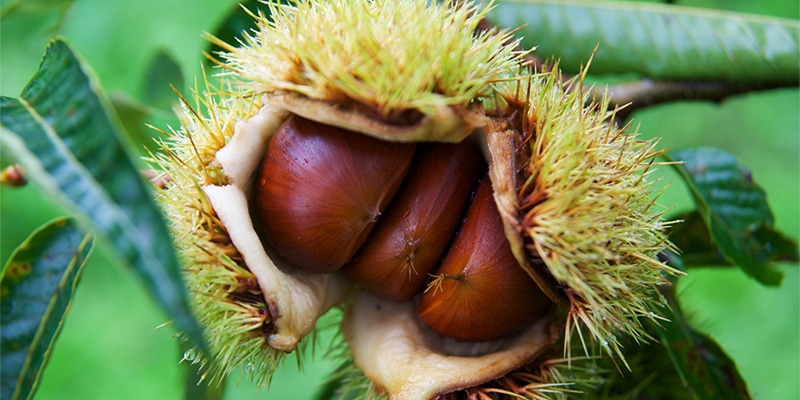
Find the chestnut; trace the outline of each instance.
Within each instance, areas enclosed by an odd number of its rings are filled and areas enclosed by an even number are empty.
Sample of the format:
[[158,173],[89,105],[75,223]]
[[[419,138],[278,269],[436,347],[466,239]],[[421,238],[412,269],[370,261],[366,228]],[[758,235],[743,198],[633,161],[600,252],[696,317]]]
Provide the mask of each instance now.
[[483,158],[475,145],[466,141],[457,144],[429,143],[419,145],[408,176],[402,185],[397,196],[391,203],[362,248],[342,271],[353,280],[361,284],[365,290],[383,299],[398,301],[411,300],[422,288],[430,273],[437,265],[452,239],[467,206],[470,196],[486,167]]
[[297,268],[314,273],[329,273],[335,271],[350,260],[368,236],[378,217],[384,210],[404,179],[413,158],[415,145],[383,141],[361,134],[311,121],[292,115],[276,131],[269,144],[254,188],[256,220],[260,222],[267,240],[281,257]]
[[517,262],[504,233],[503,225],[492,195],[492,188],[489,177],[485,177],[476,192],[461,226],[434,279],[420,298],[417,310],[419,318],[435,331],[460,341],[485,341],[500,338],[521,328],[543,313],[549,307],[549,300]]

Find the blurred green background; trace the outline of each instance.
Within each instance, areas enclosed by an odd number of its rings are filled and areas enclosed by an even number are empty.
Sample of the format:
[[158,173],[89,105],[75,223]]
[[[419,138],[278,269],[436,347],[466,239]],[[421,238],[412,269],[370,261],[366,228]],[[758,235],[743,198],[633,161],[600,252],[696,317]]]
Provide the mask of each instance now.
[[[203,50],[209,48],[200,36],[203,31],[214,32],[237,3],[231,0],[144,0],[129,2],[94,0],[1,0],[0,5],[0,94],[16,96],[36,69],[49,39],[55,35],[66,36],[95,72],[104,88],[134,111],[152,96],[147,73],[157,54],[164,52],[176,60],[188,84],[199,73]],[[42,399],[182,399],[184,370],[178,363],[182,355],[169,327],[155,328],[169,319],[151,300],[134,274],[112,260],[100,244],[89,263],[36,398]],[[797,239],[800,231],[800,92],[796,87],[734,97],[721,104],[686,102],[655,107],[633,114],[644,136],[663,137],[663,147],[717,146],[735,154],[752,170],[754,178],[766,189],[777,220],[777,227]],[[716,339],[736,362],[756,399],[800,399],[800,276],[797,265],[784,265],[785,279],[781,288],[764,288],[736,269],[696,269],[680,282],[680,299],[696,326]],[[30,186],[22,189],[0,188],[0,258],[4,263],[12,251],[35,227],[62,212]],[[291,357],[277,373],[269,390],[257,390],[245,379],[232,378],[226,389],[225,399],[310,399],[333,364],[317,356],[299,371]],[[678,2],[686,5],[728,9],[798,19],[797,1],[698,0]],[[666,182],[674,181],[661,200],[664,205],[676,205],[675,213],[692,208],[688,192],[666,166],[659,171]],[[176,122],[163,111],[142,120],[143,113],[132,112],[123,118],[140,150],[144,121],[163,127]],[[3,154],[3,167],[9,160],[9,154]]]

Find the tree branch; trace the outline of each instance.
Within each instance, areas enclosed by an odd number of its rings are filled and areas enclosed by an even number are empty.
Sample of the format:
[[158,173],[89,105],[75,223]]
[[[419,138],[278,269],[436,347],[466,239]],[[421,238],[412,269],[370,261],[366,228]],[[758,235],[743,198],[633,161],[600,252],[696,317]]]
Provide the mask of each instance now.
[[796,85],[770,84],[752,84],[721,82],[679,81],[655,81],[645,78],[639,81],[608,85],[606,89],[612,107],[620,107],[625,106],[618,111],[615,120],[620,122],[624,121],[636,110],[658,104],[675,101],[690,100],[705,100],[715,102],[720,102],[731,96],[746,93],[774,89],[784,87],[792,87]]

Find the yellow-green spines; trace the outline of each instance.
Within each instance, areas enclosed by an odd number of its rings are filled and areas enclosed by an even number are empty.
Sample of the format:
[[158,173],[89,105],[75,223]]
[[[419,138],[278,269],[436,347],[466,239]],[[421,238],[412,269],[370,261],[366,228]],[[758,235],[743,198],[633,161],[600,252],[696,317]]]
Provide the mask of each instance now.
[[656,286],[667,283],[665,275],[678,273],[658,259],[658,254],[670,246],[664,232],[666,223],[661,220],[664,209],[656,203],[658,192],[649,176],[657,154],[656,141],[642,139],[628,127],[620,128],[610,121],[613,114],[605,97],[594,103],[579,82],[572,82],[567,91],[562,85],[560,73],[549,73],[501,90],[506,98],[518,97],[517,104],[525,104],[525,116],[522,123],[530,151],[529,163],[525,166],[527,179],[519,189],[521,229],[530,253],[541,258],[556,281],[563,287],[570,304],[566,340],[576,331],[584,342],[583,331],[588,330],[595,342],[607,352],[623,357],[615,334],[627,333],[637,340],[647,339],[639,318],[659,318],[654,312],[662,303]]
[[508,33],[476,33],[476,28],[488,8],[453,1],[401,0],[350,1],[346,0],[298,0],[287,6],[271,4],[271,16],[258,16],[258,29],[247,36],[241,48],[226,46],[227,68],[242,79],[245,85],[258,92],[286,91],[299,93],[313,99],[369,110],[386,119],[409,109],[429,114],[435,106],[463,106],[488,93],[487,84],[512,68],[522,55],[513,49],[516,42],[509,39]]
[[215,385],[239,367],[253,372],[252,377],[260,386],[267,383],[283,354],[267,345],[264,333],[270,322],[270,316],[255,278],[244,265],[242,257],[233,245],[202,189],[203,184],[224,184],[224,175],[214,163],[214,155],[231,139],[236,122],[247,119],[257,111],[260,104],[251,98],[245,98],[208,87],[206,93],[193,92],[193,105],[183,98],[180,129],[164,133],[169,136],[161,143],[163,151],[148,160],[166,182],[165,187],[157,192],[157,198],[169,221],[175,244],[184,265],[184,273],[194,313],[203,327],[212,352],[211,357],[204,357],[190,349],[184,356],[184,362],[199,364],[202,378]]

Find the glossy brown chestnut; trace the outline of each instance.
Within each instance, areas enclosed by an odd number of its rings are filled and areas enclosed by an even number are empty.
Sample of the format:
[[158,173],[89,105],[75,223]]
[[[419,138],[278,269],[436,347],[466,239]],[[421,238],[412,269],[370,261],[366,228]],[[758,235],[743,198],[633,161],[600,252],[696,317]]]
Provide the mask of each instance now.
[[262,163],[260,174],[254,188],[256,216],[262,227],[268,240],[282,257],[294,266],[310,272],[319,273],[333,272],[349,261],[366,239],[378,218],[394,195],[404,178],[413,158],[415,145],[386,142],[353,132],[317,123],[292,115],[275,132]]
[[437,273],[438,278],[421,297],[417,309],[420,319],[437,332],[460,341],[481,341],[497,339],[523,327],[547,309],[549,301],[534,282],[518,264],[512,253],[504,232],[502,222],[493,199],[490,179],[485,177],[476,192],[463,223],[453,243]]
[[410,170],[396,197],[390,204],[362,248],[342,271],[352,279],[363,285],[364,289],[384,299],[398,301],[411,300],[422,288],[430,273],[435,268],[451,241],[466,208],[471,194],[486,166],[479,151],[472,143],[463,142],[459,144],[420,144]]

